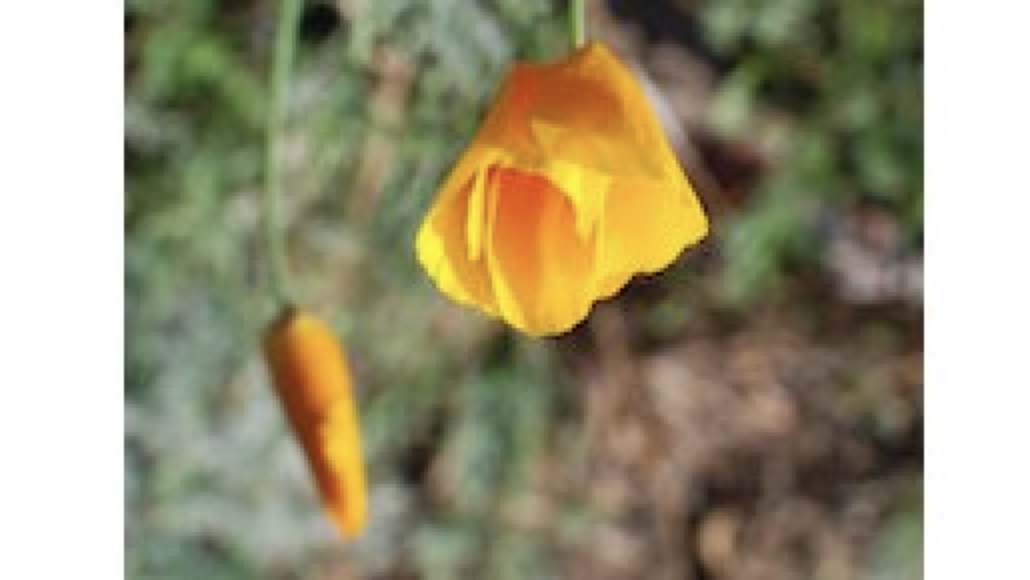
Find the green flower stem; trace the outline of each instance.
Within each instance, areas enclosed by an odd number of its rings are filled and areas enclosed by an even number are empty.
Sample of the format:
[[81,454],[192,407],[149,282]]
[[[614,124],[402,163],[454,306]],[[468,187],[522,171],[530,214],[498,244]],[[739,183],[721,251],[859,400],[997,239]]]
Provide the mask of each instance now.
[[275,299],[281,304],[291,303],[292,292],[286,247],[282,202],[282,180],[278,152],[280,137],[285,121],[289,83],[296,44],[296,37],[301,14],[302,0],[282,0],[279,5],[270,83],[271,96],[267,116],[264,169],[265,177],[263,202],[264,234],[267,256],[269,260],[271,290]]
[[573,49],[577,49],[583,47],[586,43],[586,0],[570,0],[569,9],[569,19],[570,33],[573,44]]

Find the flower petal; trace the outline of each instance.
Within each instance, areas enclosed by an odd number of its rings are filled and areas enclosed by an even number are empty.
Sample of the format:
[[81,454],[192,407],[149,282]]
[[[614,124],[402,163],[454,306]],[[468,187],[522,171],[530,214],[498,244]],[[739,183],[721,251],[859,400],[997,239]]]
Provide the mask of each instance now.
[[517,64],[504,82],[476,138],[478,143],[505,150],[523,161],[540,164],[544,159],[563,159],[606,174],[655,179],[683,179],[682,172],[648,100],[632,73],[603,45],[595,42],[587,45],[565,60],[541,64]]
[[604,298],[615,293],[635,274],[653,273],[666,268],[680,253],[685,246],[697,243],[708,234],[708,222],[698,200],[689,189],[673,189],[661,183],[636,180],[617,180],[607,192],[605,210],[598,241],[598,293]]
[[576,234],[576,211],[567,197],[544,178],[515,169],[496,167],[491,170],[489,194],[497,212],[489,225],[489,243],[487,259],[500,313],[513,326],[532,335],[548,335],[566,331],[583,319],[589,310],[592,301],[591,286],[582,282],[590,279],[593,266],[593,245]]
[[419,261],[441,291],[460,303],[477,305],[491,313],[495,312],[493,293],[481,250],[482,225],[486,220],[482,207],[485,184],[480,176],[486,173],[477,166],[489,162],[489,155],[470,150],[452,173],[419,230],[416,241],[416,252]]

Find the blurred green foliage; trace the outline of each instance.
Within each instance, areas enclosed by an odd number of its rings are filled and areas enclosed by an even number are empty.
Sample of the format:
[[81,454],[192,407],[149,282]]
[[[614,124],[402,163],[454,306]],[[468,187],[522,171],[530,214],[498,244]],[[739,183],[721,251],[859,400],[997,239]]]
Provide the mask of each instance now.
[[727,253],[726,283],[729,297],[747,299],[765,294],[792,262],[812,262],[819,253],[818,224],[827,215],[861,205],[877,206],[898,217],[909,249],[922,247],[922,2],[918,0],[789,0],[778,2],[755,0],[711,0],[703,3],[699,13],[710,47],[733,64],[722,82],[712,112],[712,126],[725,135],[737,139],[769,141],[776,164],[754,197],[755,203],[726,230],[721,245]]
[[[442,175],[470,135],[493,88],[511,59],[552,57],[566,47],[564,5],[548,0],[379,0],[338,4],[362,7],[323,28],[307,20],[293,82],[285,150],[290,251],[297,279],[312,308],[330,319],[344,337],[359,383],[372,488],[372,522],[364,538],[342,554],[360,553],[365,571],[387,570],[401,557],[421,577],[545,578],[554,574],[545,539],[503,518],[504,506],[521,498],[547,447],[556,445],[560,404],[553,354],[544,343],[515,342],[490,323],[444,302],[416,268],[411,247],[415,227]],[[268,1],[128,0],[126,6],[126,369],[126,569],[131,578],[240,578],[304,576],[342,550],[317,502],[298,450],[290,438],[257,354],[257,337],[271,314],[258,231],[268,65],[276,3]],[[755,140],[755,128],[785,123],[776,166],[747,211],[721,230],[731,294],[752,295],[776,280],[790,261],[810,259],[818,212],[860,203],[877,203],[901,217],[914,245],[921,239],[921,4],[911,1],[715,0],[702,3],[696,14],[712,47],[733,63],[719,87],[711,124],[728,136]],[[445,459],[430,470],[419,461],[431,443]],[[428,479],[438,496],[429,506],[415,489]]]

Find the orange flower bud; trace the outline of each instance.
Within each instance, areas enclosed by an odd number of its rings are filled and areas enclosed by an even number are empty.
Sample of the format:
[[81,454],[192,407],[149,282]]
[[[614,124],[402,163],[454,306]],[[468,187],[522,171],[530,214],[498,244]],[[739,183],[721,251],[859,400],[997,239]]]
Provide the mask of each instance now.
[[272,374],[277,392],[295,435],[302,447],[315,478],[324,504],[344,537],[354,537],[363,529],[366,517],[365,481],[359,424],[352,389],[351,376],[344,352],[330,327],[320,320],[300,311],[289,309],[265,332],[263,343],[265,358]]
[[603,45],[593,42],[560,61],[548,64],[516,64],[505,80],[475,138],[446,179],[420,229],[416,243],[417,258],[442,292],[458,302],[473,306],[533,336],[563,333],[582,321],[595,301],[614,295],[636,274],[656,272],[668,266],[686,246],[699,242],[708,232],[708,220],[642,91],[630,71]]

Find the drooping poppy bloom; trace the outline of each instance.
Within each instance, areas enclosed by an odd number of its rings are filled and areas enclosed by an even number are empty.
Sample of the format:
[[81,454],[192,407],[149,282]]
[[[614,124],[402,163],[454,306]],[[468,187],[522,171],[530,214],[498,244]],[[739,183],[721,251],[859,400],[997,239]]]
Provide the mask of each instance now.
[[301,311],[289,309],[267,329],[263,342],[265,358],[272,374],[276,389],[294,433],[301,445],[316,481],[324,504],[342,536],[350,538],[360,533],[366,521],[366,490],[360,431],[352,390],[352,381],[346,357],[331,328],[320,320]]
[[540,336],[565,332],[585,318],[594,302],[614,295],[636,274],[656,272],[668,266],[686,246],[699,242],[708,232],[708,220],[640,86],[630,71],[603,45],[593,41],[561,61],[544,64],[516,64],[505,79],[475,137],[444,182],[415,240],[418,259],[440,290],[459,303],[474,306],[528,334]]

